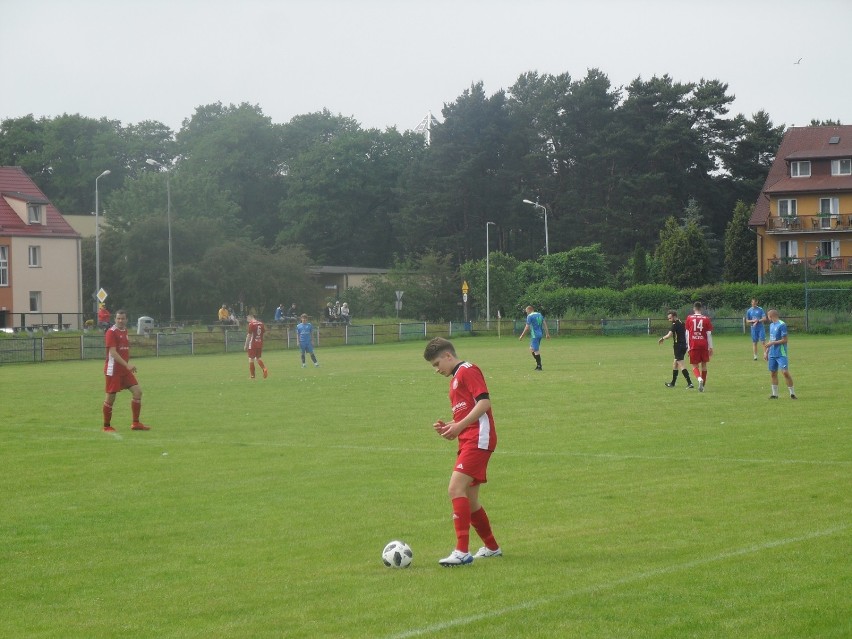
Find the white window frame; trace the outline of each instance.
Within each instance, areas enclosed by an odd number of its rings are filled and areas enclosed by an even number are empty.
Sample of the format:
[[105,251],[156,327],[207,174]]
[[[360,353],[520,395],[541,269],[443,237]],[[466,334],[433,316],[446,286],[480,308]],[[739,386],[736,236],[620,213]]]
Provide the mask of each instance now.
[[820,228],[824,229],[828,229],[832,228],[832,223],[838,219],[839,209],[839,198],[835,197],[824,197],[819,199],[819,203],[820,207],[819,211],[820,221]]
[[778,199],[778,216],[784,218],[790,218],[797,217],[797,199]]
[[790,170],[791,177],[798,178],[811,177],[811,161],[791,161]]
[[845,176],[852,175],[852,158],[846,158],[840,159],[831,160],[831,176]]
[[42,295],[41,291],[29,291],[29,305],[31,313],[40,313],[42,304]]
[[28,221],[29,224],[43,224],[43,207],[41,204],[27,203]]
[[39,268],[42,266],[41,259],[41,247],[38,245],[30,245],[28,249],[28,266],[32,268]]
[[4,245],[0,245],[0,286],[5,287],[9,287],[9,281],[8,274],[9,270],[8,257],[8,246]]

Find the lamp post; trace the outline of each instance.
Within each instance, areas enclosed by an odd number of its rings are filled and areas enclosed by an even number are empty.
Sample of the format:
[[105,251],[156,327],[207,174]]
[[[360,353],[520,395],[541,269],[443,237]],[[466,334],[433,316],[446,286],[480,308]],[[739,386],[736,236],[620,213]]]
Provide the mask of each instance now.
[[97,313],[98,298],[97,296],[101,288],[100,283],[100,264],[99,241],[99,199],[98,180],[102,177],[109,175],[112,172],[109,170],[105,170],[95,178],[95,238],[96,260],[96,271],[95,294],[95,299],[94,304],[95,310]]
[[545,241],[546,255],[549,255],[549,242],[548,229],[547,214],[547,210],[545,206],[538,203],[530,200],[524,199],[523,202],[532,205],[538,209],[539,208],[543,210],[544,218],[545,237]]
[[165,170],[167,177],[167,215],[168,237],[168,260],[169,282],[170,316],[170,324],[175,325],[174,301],[173,278],[172,238],[170,208],[170,170],[155,160],[148,158],[145,163]]
[[497,225],[493,222],[489,221],[486,224],[486,314],[487,326],[490,327],[490,252],[489,229],[490,225]]

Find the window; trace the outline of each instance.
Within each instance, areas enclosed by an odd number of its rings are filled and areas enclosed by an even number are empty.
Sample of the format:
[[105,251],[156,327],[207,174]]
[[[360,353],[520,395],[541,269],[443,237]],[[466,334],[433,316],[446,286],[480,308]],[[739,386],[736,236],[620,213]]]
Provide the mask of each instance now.
[[29,267],[41,267],[41,257],[40,246],[29,246],[29,261],[28,263]]
[[29,296],[30,308],[30,312],[41,312],[41,291],[30,291]]
[[0,286],[6,287],[9,285],[8,272],[8,246],[0,246]]
[[38,204],[30,203],[27,205],[28,215],[28,219],[30,224],[42,224],[43,213],[42,209],[42,205]]
[[797,201],[794,199],[782,199],[778,201],[778,215],[781,217],[796,217],[797,213]]
[[811,173],[811,161],[795,161],[791,163],[791,177],[810,177]]
[[831,176],[852,175],[852,158],[845,159],[831,160]]
[[778,245],[779,249],[778,254],[783,261],[793,263],[798,263],[798,260],[792,259],[798,257],[798,248],[797,241],[793,240],[794,241],[780,241]]
[[819,202],[820,206],[819,214],[820,218],[820,227],[824,229],[829,229],[832,225],[832,217],[836,218],[839,211],[839,198],[820,198]]

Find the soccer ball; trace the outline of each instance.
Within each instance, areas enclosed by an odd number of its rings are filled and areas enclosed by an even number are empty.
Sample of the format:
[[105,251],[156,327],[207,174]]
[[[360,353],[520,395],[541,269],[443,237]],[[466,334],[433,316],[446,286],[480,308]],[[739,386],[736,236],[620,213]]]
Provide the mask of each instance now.
[[413,552],[409,545],[402,541],[395,540],[388,543],[384,548],[382,552],[382,560],[385,566],[393,568],[405,568],[411,565],[413,558]]

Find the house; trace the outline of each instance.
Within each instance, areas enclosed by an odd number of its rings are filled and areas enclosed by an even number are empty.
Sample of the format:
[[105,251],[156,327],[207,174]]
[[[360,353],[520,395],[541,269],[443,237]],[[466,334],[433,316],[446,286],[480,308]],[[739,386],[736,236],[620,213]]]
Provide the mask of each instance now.
[[81,256],[81,238],[20,167],[0,167],[0,329],[13,327],[68,328],[82,328]]
[[833,126],[791,127],[786,131],[748,224],[757,233],[758,281],[762,282],[766,273],[776,264],[807,264],[816,269],[824,276],[852,276],[852,126]]
[[387,275],[388,269],[361,267],[327,266],[315,266],[307,270],[317,278],[319,283],[323,288],[334,292],[335,299],[345,293],[348,289],[362,286],[370,277],[383,276]]

